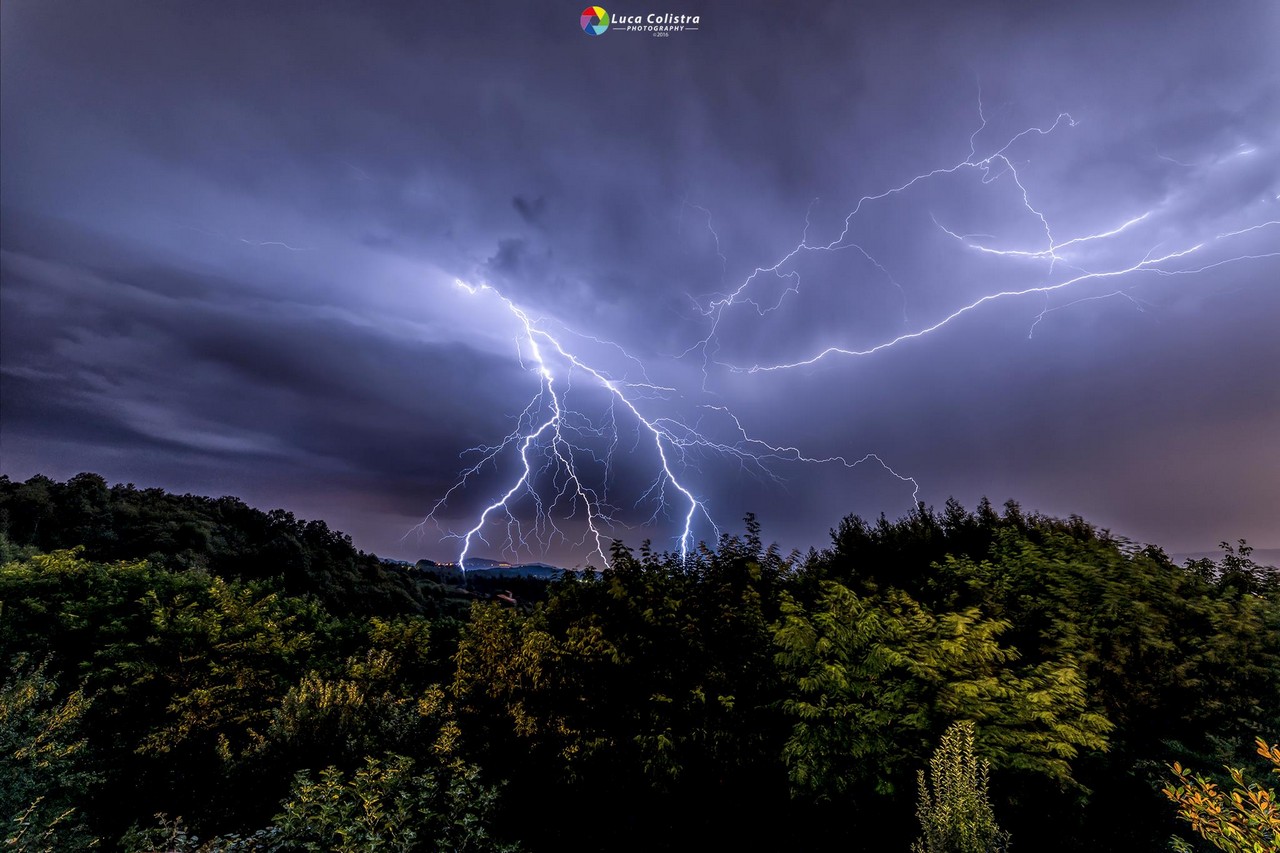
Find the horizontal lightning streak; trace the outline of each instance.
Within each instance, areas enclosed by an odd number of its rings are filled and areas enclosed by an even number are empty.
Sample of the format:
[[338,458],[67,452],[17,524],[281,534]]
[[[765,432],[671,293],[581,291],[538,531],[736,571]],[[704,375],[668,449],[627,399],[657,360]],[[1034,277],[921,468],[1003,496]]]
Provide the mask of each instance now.
[[[1149,220],[1156,210],[1149,210],[1103,230],[1063,240],[1056,239],[1047,217],[1031,201],[1030,194],[1008,152],[1022,139],[1032,135],[1048,136],[1063,124],[1074,127],[1077,122],[1067,113],[1060,113],[1048,127],[1032,127],[1015,134],[989,156],[977,159],[977,138],[988,126],[980,94],[978,108],[980,125],[969,137],[969,156],[961,162],[923,172],[883,192],[862,196],[845,217],[841,233],[827,244],[809,242],[810,216],[807,211],[802,239],[773,264],[758,266],[727,294],[714,296],[700,311],[711,320],[705,335],[680,354],[703,353],[704,388],[709,365],[720,348],[718,340],[725,311],[733,307],[750,305],[760,317],[780,308],[785,297],[799,291],[799,273],[787,266],[802,253],[855,248],[889,278],[896,288],[903,290],[887,269],[861,246],[849,240],[852,223],[866,205],[904,192],[925,181],[969,169],[980,170],[984,185],[1007,175],[1016,186],[1022,209],[1037,219],[1044,234],[1043,248],[999,248],[974,238],[995,239],[989,235],[962,234],[931,218],[940,230],[974,251],[994,256],[1049,261],[1048,275],[1052,276],[1060,264],[1076,273],[1056,283],[1044,283],[985,294],[927,326],[897,335],[869,347],[828,346],[808,357],[786,363],[743,365],[714,360],[718,366],[740,373],[761,373],[805,367],[832,356],[860,357],[869,356],[932,333],[990,302],[1035,294],[1047,295],[1089,282],[1140,274],[1184,275],[1195,271],[1159,269],[1158,265],[1197,253],[1212,243],[1280,224],[1276,219],[1223,233],[1153,259],[1154,250],[1137,262],[1113,269],[1089,271],[1067,261],[1066,251],[1122,235]],[[763,305],[748,293],[753,284],[767,274],[792,281],[773,304]],[[1111,293],[1080,298],[1058,307],[1047,307],[1034,318],[1029,335],[1047,313],[1084,302],[1121,295],[1137,303],[1123,288]],[[1268,254],[1235,256],[1194,270],[1202,271],[1233,262],[1272,257]],[[1231,156],[1253,153],[1242,149]]]
[[[792,279],[792,286],[787,292],[797,291],[798,273],[782,272],[783,268],[803,252],[829,252],[854,246],[869,260],[888,276],[888,271],[860,246],[846,242],[854,221],[865,205],[901,194],[920,183],[936,177],[973,169],[982,172],[984,183],[994,180],[1002,174],[1012,173],[1022,195],[1025,208],[1041,220],[1051,247],[1054,243],[1046,218],[1030,204],[1025,188],[1017,177],[1017,170],[1006,155],[1010,148],[1025,137],[1032,135],[1049,135],[1064,123],[1074,127],[1077,122],[1067,113],[1060,113],[1049,126],[1028,128],[1012,136],[998,150],[986,157],[975,160],[976,138],[987,125],[979,97],[979,114],[983,124],[970,136],[970,155],[961,162],[921,173],[898,185],[879,193],[862,196],[845,217],[842,230],[834,240],[824,244],[811,244],[808,239],[809,217],[807,213],[801,241],[772,265],[757,267],[730,293],[711,300],[701,312],[712,320],[706,335],[681,353],[680,358],[700,350],[703,356],[704,388],[707,380],[707,373],[723,314],[729,307],[749,302],[763,315],[781,306],[781,299],[773,308],[764,309],[755,301],[742,296],[761,275],[771,275]],[[1000,173],[992,176],[992,168],[997,164],[1003,167]],[[890,274],[889,280],[901,291],[900,287]],[[737,369],[734,365],[716,362],[722,366]]]
[[1103,279],[1126,275],[1163,262],[1186,256],[1202,248],[1204,244],[1198,244],[1188,249],[1171,253],[1155,259],[1145,259],[1129,267],[1120,270],[1083,274],[1057,284],[1004,291],[986,295],[964,306],[931,325],[913,332],[903,334],[874,346],[859,350],[832,346],[807,359],[789,363],[764,366],[760,365],[736,369],[751,373],[776,371],[811,365],[831,355],[856,356],[868,356],[897,345],[905,341],[916,339],[942,328],[962,316],[992,301],[1036,293],[1049,293],[1066,288],[1086,280]]

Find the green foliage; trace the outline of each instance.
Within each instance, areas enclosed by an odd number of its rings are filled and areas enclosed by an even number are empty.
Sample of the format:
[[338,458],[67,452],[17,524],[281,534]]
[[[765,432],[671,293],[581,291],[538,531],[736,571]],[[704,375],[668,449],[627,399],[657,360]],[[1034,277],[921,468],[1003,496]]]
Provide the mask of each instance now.
[[226,760],[260,741],[272,709],[290,674],[302,667],[316,640],[306,627],[318,614],[303,604],[257,586],[232,584],[215,576],[198,595],[161,598],[152,590],[143,599],[152,621],[151,652],[169,665],[130,668],[136,673],[133,685],[145,691],[153,681],[161,681],[169,697],[164,723],[142,739],[138,751],[164,753],[179,750],[192,739],[215,745],[219,755]]
[[283,596],[261,583],[243,584],[198,574],[167,572],[144,562],[104,564],[84,560],[76,550],[36,556],[0,569],[0,600],[5,601],[4,624],[0,632],[6,652],[33,647],[49,655],[70,675],[85,678],[90,688],[105,690],[95,710],[114,717],[143,713],[156,725],[133,745],[139,752],[167,753],[183,749],[190,741],[216,745],[225,758],[259,739],[274,700],[315,651],[315,632],[331,627],[324,613],[311,601]]
[[301,755],[316,763],[336,763],[344,767],[352,766],[364,756],[382,749],[429,756],[441,761],[453,759],[458,733],[442,687],[431,680],[430,627],[421,619],[371,620],[368,624],[367,640],[360,654],[350,656],[330,674],[311,670],[288,689],[274,710],[260,753],[270,757]]
[[930,776],[928,782],[923,771],[918,772],[919,799],[916,813],[922,827],[922,836],[912,847],[913,853],[997,853],[1007,848],[1009,838],[997,825],[988,792],[989,763],[977,758],[974,749],[975,725],[968,721],[960,721],[948,728],[930,762]]
[[[97,814],[104,835],[118,834],[128,817],[138,821],[137,799],[152,811],[197,815],[204,826],[249,825],[286,792],[289,778],[301,767],[327,763],[350,767],[372,752],[395,748],[443,766],[456,766],[457,731],[442,687],[433,680],[439,665],[432,655],[428,622],[415,617],[337,622],[315,600],[285,595],[265,582],[239,582],[199,572],[166,570],[144,562],[101,563],[85,560],[79,550],[38,555],[0,567],[0,651],[26,650],[48,655],[52,666],[70,678],[79,678],[99,697],[86,721],[92,737],[73,746],[89,753],[108,779],[94,805],[119,804]],[[54,690],[54,682],[42,672],[12,687],[26,698]],[[48,796],[24,819],[28,838],[60,801]],[[183,823],[181,834],[187,846],[230,843],[228,834],[203,843]],[[85,716],[83,692],[72,693],[63,716]],[[136,835],[131,843],[169,843],[161,836]],[[59,832],[70,822],[58,812]],[[30,804],[18,795],[15,809]]]
[[120,849],[125,853],[280,853],[288,848],[283,845],[280,831],[274,826],[247,834],[233,833],[204,840],[190,829],[180,817],[171,819],[162,813],[155,816],[158,825],[146,828],[132,827],[121,840]]
[[0,566],[17,561],[29,559],[38,553],[38,549],[30,546],[20,546],[12,542],[2,528],[0,530]]
[[311,600],[283,596],[260,582],[244,584],[198,573],[166,571],[145,562],[98,563],[83,559],[78,550],[41,555],[0,568],[0,654],[29,653],[47,655],[52,676],[82,682],[96,700],[85,713],[84,727],[92,760],[106,782],[97,795],[103,836],[117,835],[140,793],[154,810],[183,813],[228,799],[226,780],[240,758],[260,747],[280,698],[308,667],[325,659],[320,647],[334,636],[337,625]]
[[1242,538],[1234,545],[1224,541],[1218,545],[1224,553],[1221,561],[1216,563],[1208,558],[1189,561],[1186,568],[1188,572],[1196,575],[1222,589],[1231,589],[1246,593],[1263,594],[1280,591],[1280,569],[1261,565],[1252,559],[1253,548]]
[[1070,760],[1082,750],[1105,750],[1109,721],[1088,708],[1086,686],[1072,659],[1061,657],[1031,665],[1020,664],[1018,652],[999,643],[1010,624],[982,617],[977,608],[935,614],[903,592],[893,591],[874,598],[861,596],[837,582],[826,581],[812,611],[784,596],[783,617],[775,636],[783,678],[795,689],[783,705],[795,724],[783,752],[795,788],[824,798],[843,793],[856,784],[868,784],[881,793],[891,793],[901,784],[904,768],[917,760],[944,720],[964,717],[981,722],[983,747],[999,765],[1039,773],[1061,783],[1072,782]]
[[80,849],[96,846],[73,802],[97,779],[83,767],[86,742],[81,734],[82,721],[89,701],[81,688],[61,696],[56,683],[46,675],[44,663],[32,666],[22,657],[11,660],[12,675],[0,688],[0,818],[5,820],[5,847],[22,851]]
[[[1015,505],[920,509],[900,521],[844,519],[826,550],[785,557],[762,544],[758,522],[684,558],[615,545],[610,568],[520,588],[518,609],[381,564],[323,525],[218,500],[116,486],[86,474],[61,484],[38,476],[18,485],[0,476],[0,658],[14,666],[0,710],[1,793],[15,846],[70,849],[130,833],[122,848],[143,850],[280,850],[362,844],[483,847],[494,837],[520,838],[532,849],[847,847],[906,850],[912,839],[916,773],[954,720],[972,720],[971,753],[956,766],[994,769],[984,801],[1028,850],[1157,851],[1175,824],[1160,790],[1167,764],[1239,767],[1242,799],[1255,757],[1238,749],[1244,735],[1280,736],[1280,590],[1242,542],[1218,561],[1175,566],[1158,549],[1134,547],[1084,523],[1025,514]],[[927,788],[929,816],[986,777],[967,771]],[[1226,791],[1231,776],[1203,780]]]
[[[1166,817],[1158,790],[1163,767],[1172,759],[1198,763],[1246,763],[1250,758],[1234,747],[1253,732],[1280,734],[1280,599],[1274,589],[1237,582],[1242,573],[1261,577],[1270,571],[1239,563],[1239,549],[1221,562],[1177,567],[1157,548],[1137,548],[1075,518],[1064,521],[1025,514],[1011,502],[1000,515],[985,502],[972,514],[950,501],[942,514],[921,510],[897,522],[848,519],[833,534],[833,547],[806,562],[793,589],[803,608],[815,607],[825,580],[833,580],[877,601],[898,590],[938,615],[977,607],[983,617],[1007,623],[999,643],[1017,654],[1019,668],[1070,663],[1083,684],[1088,710],[1112,723],[1105,755],[1091,748],[1069,758],[1072,779],[1091,794],[1076,803],[1055,792],[1043,774],[1008,776],[1010,807],[1002,810],[1015,837],[1042,850],[1094,849],[1159,850]],[[978,746],[998,768],[1011,766],[991,749],[987,721],[979,721]],[[1043,815],[1051,808],[1058,817],[1050,829]]]
[[593,582],[571,582],[560,588],[544,608],[527,617],[496,605],[477,605],[458,651],[454,691],[468,716],[506,716],[511,735],[538,741],[537,749],[556,752],[567,775],[600,758],[616,764],[621,755],[635,761],[629,767],[655,785],[677,780],[709,751],[733,752],[735,738],[752,730],[743,721],[760,710],[752,695],[771,684],[767,626],[746,566],[737,587],[710,567],[674,573],[668,566],[641,563],[620,552],[614,568]]
[[20,484],[0,475],[0,531],[15,548],[31,547],[43,553],[83,546],[86,559],[105,562],[144,560],[169,570],[193,569],[240,581],[271,580],[291,595],[312,595],[344,612],[377,615],[440,613],[442,601],[403,573],[386,568],[375,556],[356,551],[349,536],[329,529],[322,521],[304,521],[283,510],[259,511],[231,497],[214,498],[169,494],[159,489],[136,489],[132,484],[109,487],[101,476],[85,473],[60,483],[39,475]]
[[391,754],[382,759],[369,758],[349,779],[335,767],[325,768],[315,781],[306,771],[297,775],[292,792],[276,819],[281,839],[288,848],[323,853],[359,853],[370,850],[403,851],[449,850],[464,853],[475,851],[513,851],[517,846],[498,842],[490,833],[488,822],[496,804],[496,791],[481,784],[477,769],[459,766],[421,774],[415,773],[413,760]]
[[762,547],[750,530],[747,539],[724,538],[716,552],[704,550],[687,563],[642,549],[640,559],[618,545],[611,570],[557,584],[546,603],[527,616],[497,605],[476,605],[459,645],[454,690],[465,743],[480,762],[524,792],[518,801],[526,822],[542,833],[535,814],[566,800],[576,803],[581,835],[601,845],[669,844],[677,836],[689,845],[739,831],[787,795],[776,757],[784,734],[776,708],[778,680],[772,661],[770,618],[776,611],[776,590],[787,563]]

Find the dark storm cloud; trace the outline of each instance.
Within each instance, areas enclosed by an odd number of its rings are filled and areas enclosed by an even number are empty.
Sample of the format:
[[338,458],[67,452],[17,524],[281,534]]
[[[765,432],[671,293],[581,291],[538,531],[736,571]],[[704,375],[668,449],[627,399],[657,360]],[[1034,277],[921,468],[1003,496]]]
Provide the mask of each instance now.
[[[216,279],[174,294],[173,280],[194,284],[193,277],[158,268],[147,268],[145,277],[70,266],[6,251],[0,258],[5,282],[3,326],[6,434],[36,432],[51,441],[133,447],[141,455],[160,449],[209,456],[218,467],[273,466],[278,469],[304,468],[319,476],[353,470],[393,490],[414,479],[446,489],[457,462],[436,451],[442,442],[478,442],[506,426],[502,408],[528,381],[511,363],[465,346],[400,338],[289,302],[269,299],[226,301]],[[126,283],[132,278],[155,284],[144,287]]]
[[[703,15],[702,30],[665,39],[621,33],[584,37],[569,6],[512,3],[477,22],[472,7],[442,5],[14,3],[3,6],[2,367],[4,471],[63,475],[98,466],[110,477],[231,491],[305,508],[355,532],[364,546],[407,554],[397,536],[449,487],[464,448],[501,439],[534,388],[515,357],[511,321],[492,300],[460,298],[451,279],[486,280],[539,316],[622,344],[682,394],[654,411],[703,421],[722,440],[734,430],[698,404],[732,405],[753,434],[820,456],[874,452],[921,482],[923,500],[1012,496],[1053,512],[1079,512],[1122,531],[1187,550],[1240,534],[1272,546],[1280,458],[1261,437],[1280,429],[1279,350],[1266,320],[1280,315],[1275,259],[1225,266],[1202,276],[1132,278],[1134,302],[1103,285],[1053,297],[1012,299],[872,359],[827,362],[796,372],[747,376],[712,368],[704,398],[700,352],[672,362],[710,328],[694,305],[782,258],[806,232],[812,244],[835,240],[856,200],[967,157],[981,85],[986,126],[974,140],[980,157],[1019,131],[1069,111],[1078,125],[1018,143],[1010,157],[1060,240],[1151,214],[1121,240],[1081,248],[1070,261],[1090,269],[1134,263],[1155,246],[1167,252],[1245,225],[1280,218],[1280,70],[1270,42],[1278,22],[1275,4],[937,4],[877,9],[830,3],[795,14],[776,5],[684,3],[677,11]],[[750,305],[724,314],[715,359],[736,363],[804,358],[825,345],[868,346],[932,323],[987,291],[1045,283],[1046,264],[974,254],[934,225],[993,235],[993,245],[1039,248],[1044,233],[1011,184],[965,169],[872,205],[849,225],[854,249],[801,255],[778,276],[758,276],[751,295],[783,309],[762,317]],[[761,483],[728,462],[705,458],[693,479],[728,524],[745,508],[758,511],[787,545],[811,545],[845,511],[899,513],[912,490],[871,463],[854,471],[781,466],[784,483]],[[1275,250],[1275,226],[1205,250],[1198,264]],[[489,479],[451,501],[445,522],[456,527],[493,492]],[[615,481],[652,481],[641,452],[616,460]],[[585,339],[574,339],[618,373],[635,365]]]
[[530,201],[522,196],[517,195],[512,200],[513,205],[525,222],[531,225],[536,225],[543,216],[546,209],[546,199],[540,196]]

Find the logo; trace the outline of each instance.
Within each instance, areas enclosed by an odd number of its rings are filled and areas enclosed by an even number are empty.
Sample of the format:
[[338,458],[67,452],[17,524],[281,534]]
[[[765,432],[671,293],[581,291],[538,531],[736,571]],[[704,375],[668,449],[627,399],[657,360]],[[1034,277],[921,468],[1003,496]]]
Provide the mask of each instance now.
[[628,12],[609,14],[602,6],[587,6],[580,15],[580,25],[587,34],[598,37],[608,31],[616,33],[642,33],[664,39],[674,33],[694,32],[700,29],[700,16],[669,12],[632,14]]
[[602,6],[588,6],[582,12],[580,21],[582,29],[589,35],[597,36],[602,34],[609,28],[610,20],[608,13]]

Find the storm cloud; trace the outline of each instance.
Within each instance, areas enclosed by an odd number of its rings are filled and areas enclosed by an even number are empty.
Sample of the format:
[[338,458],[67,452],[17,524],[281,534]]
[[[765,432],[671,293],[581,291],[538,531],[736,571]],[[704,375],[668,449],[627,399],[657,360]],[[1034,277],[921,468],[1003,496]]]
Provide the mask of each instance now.
[[[917,482],[923,502],[1018,499],[1027,509],[1080,514],[1121,534],[1183,552],[1242,536],[1260,547],[1280,547],[1280,257],[1280,165],[1280,9],[1275,3],[806,5],[802,14],[773,3],[630,4],[610,12],[699,14],[698,32],[583,34],[577,8],[553,3],[490,4],[482,18],[464,4],[50,3],[18,0],[3,5],[0,164],[0,464],[11,477],[96,470],[111,480],[242,497],[325,519],[384,556],[449,558],[457,547],[441,533],[466,528],[512,474],[509,459],[452,496],[434,524],[406,537],[474,459],[463,451],[504,437],[538,386],[521,360],[518,324],[494,297],[464,293],[453,281],[486,282],[548,324],[619,344],[671,393],[643,405],[732,441],[726,406],[755,437],[818,457],[876,455]],[[877,466],[774,464],[775,480],[730,458],[690,458],[686,479],[729,530],[748,509],[784,547],[818,545],[842,515],[908,512],[914,487]],[[754,373],[733,369],[805,360],[828,347],[863,350],[930,326],[987,294],[1033,288],[1203,245],[1176,262],[1055,292],[995,299],[928,334],[863,357],[834,356],[795,370]],[[674,523],[644,507],[620,513],[619,536],[670,544]],[[618,456],[611,475],[628,508],[654,478],[639,450]],[[1116,237],[1077,245],[1058,262],[979,250],[1026,250],[1101,232],[1146,215]],[[578,334],[576,342],[614,376],[636,371],[635,362]],[[588,558],[573,534],[538,556],[574,565]],[[708,307],[749,280],[744,299],[709,318]],[[1005,160],[973,166],[1025,130]],[[937,169],[908,189],[858,205]]]

